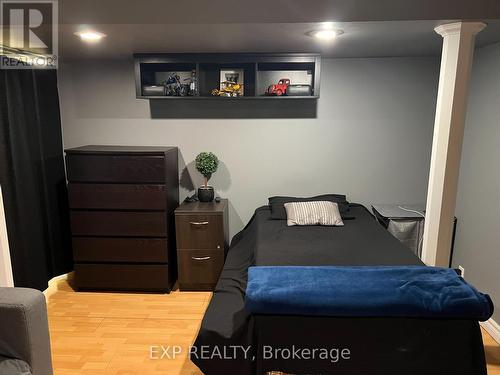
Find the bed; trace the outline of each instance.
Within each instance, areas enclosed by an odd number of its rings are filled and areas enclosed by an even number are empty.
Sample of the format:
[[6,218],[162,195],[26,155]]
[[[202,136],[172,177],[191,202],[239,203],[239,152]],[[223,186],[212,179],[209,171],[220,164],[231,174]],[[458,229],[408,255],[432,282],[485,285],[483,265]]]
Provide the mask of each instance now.
[[[349,317],[251,315],[244,309],[248,267],[253,266],[317,266],[334,265],[341,266],[424,265],[414,254],[380,226],[365,207],[352,203],[343,227],[304,226],[287,227],[285,220],[271,220],[270,208],[266,206],[257,209],[249,224],[233,239],[224,267],[189,357],[206,374],[263,374],[274,371],[296,374],[381,374],[385,375],[448,374],[486,375],[486,367],[480,327],[477,321],[464,319],[441,319]],[[335,360],[331,357],[310,359],[267,355],[266,350],[270,348],[328,348],[335,354],[348,347],[350,355],[348,360]]]

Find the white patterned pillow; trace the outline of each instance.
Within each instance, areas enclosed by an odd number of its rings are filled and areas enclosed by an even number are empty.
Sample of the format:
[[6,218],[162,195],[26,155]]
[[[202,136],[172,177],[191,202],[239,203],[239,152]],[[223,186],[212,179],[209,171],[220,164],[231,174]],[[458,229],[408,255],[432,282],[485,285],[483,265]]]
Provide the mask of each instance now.
[[341,217],[337,203],[326,201],[314,201],[310,202],[295,202],[285,203],[284,205],[287,215],[287,225],[290,226],[298,225],[302,226],[313,225],[336,226],[343,226],[344,224]]

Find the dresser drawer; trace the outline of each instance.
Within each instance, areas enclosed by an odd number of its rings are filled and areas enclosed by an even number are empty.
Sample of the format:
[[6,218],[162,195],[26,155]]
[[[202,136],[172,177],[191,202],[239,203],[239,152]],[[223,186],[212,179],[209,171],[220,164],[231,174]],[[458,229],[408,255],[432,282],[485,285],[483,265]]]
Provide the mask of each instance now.
[[110,290],[137,290],[160,291],[170,291],[169,275],[167,265],[129,265],[107,264],[80,264],[76,263],[74,266],[75,270],[75,282],[78,289],[89,289],[97,290],[101,289]]
[[106,236],[149,237],[166,237],[167,233],[166,228],[166,212],[129,212],[107,211],[71,211],[71,227],[73,236]]
[[191,215],[176,215],[175,219],[176,221],[177,245],[177,249],[224,249],[224,225],[222,215],[214,215],[195,214]]
[[92,182],[133,183],[165,183],[165,158],[161,156],[119,155],[100,155],[66,154],[67,180],[73,182]]
[[153,210],[166,210],[166,189],[164,185],[147,185],[125,184],[94,184],[68,183],[68,191],[70,208],[79,209],[130,209]]
[[178,251],[179,277],[179,285],[182,290],[187,290],[191,289],[200,290],[212,290],[217,282],[224,264],[224,252],[221,250],[215,250],[184,250]]
[[72,242],[74,262],[118,262],[141,263],[168,263],[167,243],[167,239],[143,238],[111,238],[89,237],[73,237]]

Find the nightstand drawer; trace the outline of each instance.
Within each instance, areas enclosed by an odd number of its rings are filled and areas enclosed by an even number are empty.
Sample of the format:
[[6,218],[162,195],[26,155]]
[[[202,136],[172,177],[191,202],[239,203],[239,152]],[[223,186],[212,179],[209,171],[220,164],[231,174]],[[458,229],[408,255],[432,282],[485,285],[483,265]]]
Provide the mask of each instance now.
[[224,252],[221,250],[183,250],[178,252],[179,276],[179,283],[181,290],[187,290],[191,289],[196,290],[212,290],[217,282],[224,263]]
[[177,249],[224,249],[224,224],[222,215],[192,214],[194,215],[176,215]]

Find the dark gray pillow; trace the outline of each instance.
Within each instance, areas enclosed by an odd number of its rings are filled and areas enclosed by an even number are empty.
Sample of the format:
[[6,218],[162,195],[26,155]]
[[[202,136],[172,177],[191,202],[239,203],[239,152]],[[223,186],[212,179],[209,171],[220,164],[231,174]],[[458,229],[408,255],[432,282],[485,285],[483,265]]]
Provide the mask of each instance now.
[[277,196],[268,198],[269,204],[271,211],[271,219],[278,220],[286,220],[287,218],[286,211],[284,205],[285,203],[296,202],[323,201],[328,201],[337,203],[341,214],[345,213],[349,211],[349,204],[346,199],[346,195],[336,194],[325,194],[307,198],[301,197]]

